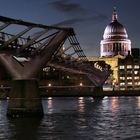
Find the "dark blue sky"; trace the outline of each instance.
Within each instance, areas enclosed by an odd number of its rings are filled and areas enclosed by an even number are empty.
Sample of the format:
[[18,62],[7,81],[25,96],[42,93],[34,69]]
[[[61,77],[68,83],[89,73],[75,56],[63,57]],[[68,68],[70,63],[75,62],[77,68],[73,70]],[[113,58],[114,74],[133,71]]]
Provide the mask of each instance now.
[[24,20],[39,23],[50,25],[70,26],[74,28],[78,39],[84,51],[87,56],[99,56],[100,47],[100,41],[102,38],[105,27],[111,22],[111,18],[113,7],[117,7],[119,22],[125,26],[129,37],[132,43],[132,47],[140,47],[140,0],[1,0],[0,7],[0,15]]

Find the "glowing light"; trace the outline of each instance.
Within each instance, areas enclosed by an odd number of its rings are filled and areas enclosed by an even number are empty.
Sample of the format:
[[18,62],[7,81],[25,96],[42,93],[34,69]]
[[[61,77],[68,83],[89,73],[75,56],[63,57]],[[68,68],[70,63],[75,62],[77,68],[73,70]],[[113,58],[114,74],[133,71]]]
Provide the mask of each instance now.
[[50,83],[47,85],[50,87],[53,85]]
[[82,82],[78,85],[83,86],[83,83]]
[[121,64],[120,69],[124,69],[125,68],[123,64],[122,66]]
[[98,63],[97,61],[94,65],[95,68],[101,71],[103,71],[102,67],[98,64]]
[[79,106],[79,110],[77,110],[81,113],[85,112],[84,111],[85,106],[84,102],[84,98],[83,97],[79,97],[78,101],[79,105],[77,106]]

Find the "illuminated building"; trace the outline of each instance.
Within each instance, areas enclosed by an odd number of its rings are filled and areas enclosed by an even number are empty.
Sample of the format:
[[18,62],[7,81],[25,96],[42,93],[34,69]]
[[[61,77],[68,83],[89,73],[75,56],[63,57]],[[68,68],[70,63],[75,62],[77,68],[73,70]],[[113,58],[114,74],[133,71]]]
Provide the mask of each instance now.
[[114,9],[112,15],[112,22],[106,26],[103,36],[103,40],[101,40],[100,45],[100,57],[89,57],[88,59],[91,61],[104,61],[111,66],[111,68],[113,71],[113,75],[109,77],[106,83],[108,83],[115,86],[117,90],[140,90],[140,49],[136,48],[132,48],[131,50],[131,42],[128,38],[128,36],[126,30],[123,25],[118,22],[118,16],[116,10],[117,9]]
[[[118,84],[119,90],[140,90],[140,57],[138,49],[134,50],[137,53],[135,53],[131,55],[129,51],[128,57],[127,55],[125,59],[119,59],[118,64]],[[133,53],[133,48],[132,51]]]
[[131,51],[131,42],[128,38],[127,32],[123,25],[120,22],[119,24],[118,17],[116,10],[117,9],[114,9],[112,15],[112,22],[108,25],[106,27],[104,31],[103,40],[101,40],[100,45],[100,49],[101,57],[112,57],[118,55],[126,56],[128,53],[128,51]]
[[94,57],[91,57],[87,58],[91,61],[104,61],[111,66],[112,71],[113,69],[113,74],[108,81],[112,83],[110,84],[116,83],[114,84],[118,84],[118,63],[119,59],[124,59],[126,55],[127,57],[128,51],[131,51],[131,42],[128,38],[127,32],[124,26],[118,21],[118,17],[116,9],[114,9],[112,15],[112,19],[111,23],[109,23],[106,27],[104,31],[103,38],[100,43],[100,57],[92,58]]
[[113,69],[113,74],[107,79],[109,80],[105,82],[107,82],[112,83],[110,84],[115,83],[117,84],[118,82],[118,63],[119,59],[123,59],[126,57],[119,55],[116,56],[112,57],[88,57],[89,61],[105,61],[109,66],[110,64],[112,71]]

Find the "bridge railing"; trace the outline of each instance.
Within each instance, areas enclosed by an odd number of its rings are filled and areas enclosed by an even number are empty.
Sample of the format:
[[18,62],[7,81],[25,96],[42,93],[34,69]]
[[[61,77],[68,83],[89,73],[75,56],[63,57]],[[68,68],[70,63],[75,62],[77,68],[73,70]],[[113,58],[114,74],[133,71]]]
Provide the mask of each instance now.
[[[26,44],[30,39],[28,36],[28,38],[20,37],[18,38],[8,45],[7,47],[12,48],[20,48],[21,46]],[[0,32],[0,46],[1,46],[7,41],[13,37],[14,37],[14,35],[3,32]],[[34,41],[33,45],[29,46],[28,49],[30,51],[33,49],[37,48],[41,43],[37,42],[39,43],[35,42]]]

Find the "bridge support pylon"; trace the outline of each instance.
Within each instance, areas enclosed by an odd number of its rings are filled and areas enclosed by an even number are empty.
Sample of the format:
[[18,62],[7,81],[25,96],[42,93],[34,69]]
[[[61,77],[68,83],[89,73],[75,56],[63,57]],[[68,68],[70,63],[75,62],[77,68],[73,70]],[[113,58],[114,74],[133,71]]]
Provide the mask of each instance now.
[[43,116],[43,112],[42,101],[39,94],[39,88],[37,80],[31,79],[28,79],[24,80],[13,80],[12,85],[13,83],[8,104],[7,116],[12,117],[30,117],[39,116],[39,117]]
[[94,89],[94,96],[92,97],[97,98],[103,98],[104,96],[103,91],[103,87],[101,86],[96,86]]

